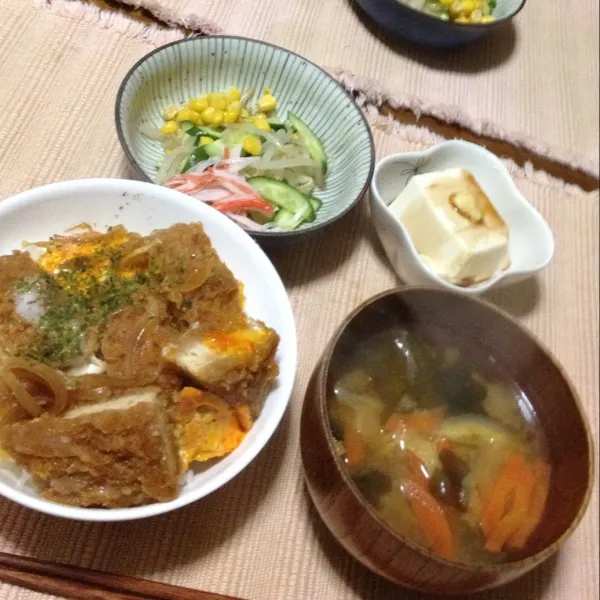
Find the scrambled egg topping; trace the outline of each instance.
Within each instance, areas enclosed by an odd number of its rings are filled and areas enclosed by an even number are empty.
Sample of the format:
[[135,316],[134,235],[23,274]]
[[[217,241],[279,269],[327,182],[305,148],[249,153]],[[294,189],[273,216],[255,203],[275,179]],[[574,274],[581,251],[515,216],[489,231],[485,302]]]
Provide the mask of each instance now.
[[[121,247],[130,239],[128,233],[124,228],[115,227],[107,235],[97,236],[89,235],[89,241],[77,236],[54,237],[38,261],[41,268],[51,275],[63,274],[58,280],[63,288],[72,292],[83,292],[96,282],[103,281],[114,266],[113,262],[119,257]],[[132,279],[136,274],[136,270],[117,268],[117,274],[124,279]]]
[[252,425],[249,409],[246,405],[233,408],[225,401],[213,394],[186,386],[178,395],[176,401],[176,425],[175,429],[183,471],[187,470],[191,462],[199,462],[223,456],[238,447]]

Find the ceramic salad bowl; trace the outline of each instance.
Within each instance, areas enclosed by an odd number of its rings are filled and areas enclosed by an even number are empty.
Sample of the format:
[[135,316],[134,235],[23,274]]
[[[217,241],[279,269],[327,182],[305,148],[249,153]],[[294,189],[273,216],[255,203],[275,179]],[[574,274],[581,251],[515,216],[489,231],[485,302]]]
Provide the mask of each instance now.
[[118,137],[135,176],[140,179],[153,182],[164,153],[160,142],[143,134],[139,128],[162,127],[164,107],[172,103],[181,104],[206,93],[236,88],[243,90],[253,89],[259,94],[267,87],[277,99],[277,119],[285,120],[291,111],[310,127],[322,144],[327,160],[327,171],[324,188],[315,190],[313,194],[321,204],[311,222],[305,222],[292,231],[268,230],[248,231],[254,238],[263,242],[294,238],[325,227],[345,214],[364,196],[370,181],[374,165],[374,148],[371,132],[361,112],[349,94],[329,75],[311,62],[285,49],[259,41],[239,37],[212,36],[200,38],[190,38],[169,44],[151,52],[133,66],[123,80],[116,101],[115,114]]

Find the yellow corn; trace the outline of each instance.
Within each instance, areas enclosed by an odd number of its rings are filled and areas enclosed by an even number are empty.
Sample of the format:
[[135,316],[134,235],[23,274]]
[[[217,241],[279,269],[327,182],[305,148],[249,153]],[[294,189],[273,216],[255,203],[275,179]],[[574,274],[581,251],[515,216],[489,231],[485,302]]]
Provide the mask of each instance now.
[[163,117],[165,121],[169,121],[174,120],[176,116],[178,111],[178,106],[173,104],[169,105],[165,108],[163,113]]
[[454,19],[455,22],[461,24],[465,24],[469,23],[469,19],[468,18],[464,16],[461,16]]
[[237,122],[239,118],[239,112],[228,109],[226,112],[225,110],[223,122],[228,124],[232,124]]
[[454,0],[440,0],[441,4],[444,6],[449,8],[452,4],[453,4]]
[[473,12],[475,8],[475,4],[474,0],[463,0],[462,7],[462,15],[460,16],[468,16]]
[[173,120],[167,120],[161,129],[161,134],[165,136],[171,134],[177,133],[178,129],[178,127],[177,123]]
[[252,155],[256,156],[260,155],[262,146],[260,141],[257,137],[251,136],[245,136],[242,142],[242,146],[243,150]]
[[242,118],[246,119],[250,116],[248,110],[244,108],[243,107],[240,114]]
[[238,88],[234,87],[232,87],[227,91],[225,95],[226,97],[226,101],[230,104],[234,102],[239,101],[241,98],[241,92]]
[[254,125],[259,129],[260,129],[267,132],[271,130],[271,128],[265,115],[263,114],[258,114],[253,120]]
[[221,125],[223,123],[224,119],[224,111],[216,108],[212,116],[211,122],[210,124],[217,127]]
[[241,114],[243,107],[240,101],[233,101],[228,105],[227,110],[234,111],[238,113],[239,114]]
[[179,122],[186,121],[196,122],[199,116],[199,113],[188,108],[184,108],[180,110],[176,114],[175,120]]
[[211,143],[214,141],[211,137],[207,136],[201,136],[200,139],[200,145],[206,145]]
[[209,104],[206,98],[197,98],[191,99],[188,103],[188,107],[192,110],[197,111],[195,112],[202,113],[207,107],[208,109]]
[[480,22],[483,23],[489,23],[494,21],[494,17],[491,15],[484,15],[483,17],[482,15]]
[[276,108],[277,104],[276,98],[270,94],[266,94],[257,101],[257,107],[260,111],[265,112],[270,112]]
[[201,113],[201,118],[203,123],[206,124],[211,124],[213,116],[216,111],[215,107],[209,106]]
[[218,110],[225,110],[227,106],[227,102],[226,99],[225,94],[219,93],[211,93],[209,96],[209,102],[212,107]]

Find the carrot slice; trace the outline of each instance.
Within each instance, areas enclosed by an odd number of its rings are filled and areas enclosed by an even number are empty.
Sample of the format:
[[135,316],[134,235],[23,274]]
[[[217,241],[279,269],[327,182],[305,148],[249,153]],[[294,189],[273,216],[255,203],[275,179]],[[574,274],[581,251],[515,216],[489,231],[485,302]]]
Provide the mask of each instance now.
[[384,433],[392,434],[401,432],[407,429],[407,416],[399,413],[393,413],[387,420],[385,424],[383,429]]
[[359,432],[354,427],[345,427],[344,438],[343,444],[345,449],[347,462],[349,467],[359,467],[366,459],[366,446]]
[[441,506],[431,494],[418,483],[409,479],[405,479],[401,481],[402,490],[409,500],[412,509],[419,523],[420,527],[432,550],[441,556],[451,561],[455,556],[454,540],[445,514]]
[[500,553],[511,536],[512,536],[521,528],[526,517],[531,502],[533,489],[535,482],[535,476],[533,471],[524,461],[518,465],[519,469],[518,479],[513,480],[513,488],[512,501],[510,509],[501,519],[487,539],[484,547],[486,551],[493,553]]
[[524,457],[521,453],[515,452],[510,455],[499,475],[491,491],[489,498],[481,516],[480,527],[486,538],[489,538],[498,525],[500,521],[509,509],[513,494],[515,484],[526,466]]
[[433,409],[429,410],[418,410],[412,413],[395,413],[390,416],[384,426],[384,433],[398,433],[404,430],[409,429],[414,432],[426,435],[433,433],[439,426],[445,414],[443,409]]
[[444,409],[432,409],[430,410],[426,410],[416,411],[410,415],[408,422],[408,428],[422,434],[431,434],[438,428],[445,414]]
[[414,481],[420,485],[423,489],[427,490],[429,485],[428,476],[421,460],[412,451],[408,450],[406,451],[407,457],[407,463],[410,474]]
[[551,467],[545,463],[539,463],[534,467],[535,479],[535,483],[533,487],[530,504],[528,509],[527,514],[518,530],[508,540],[508,544],[515,549],[522,549],[541,520],[543,515],[549,490],[549,486],[551,474]]

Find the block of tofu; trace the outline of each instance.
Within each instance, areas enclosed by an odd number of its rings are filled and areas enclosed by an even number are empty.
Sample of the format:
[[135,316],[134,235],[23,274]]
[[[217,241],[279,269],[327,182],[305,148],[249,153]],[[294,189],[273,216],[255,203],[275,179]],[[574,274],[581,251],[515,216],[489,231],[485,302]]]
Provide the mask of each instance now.
[[467,285],[484,281],[508,267],[510,263],[508,247],[509,235],[508,227],[471,173],[462,169],[449,169],[439,172],[432,172],[414,176],[400,195],[389,207],[390,212],[400,220],[407,230],[423,262],[439,276],[456,285]]
[[245,403],[251,404],[254,408],[263,400],[266,392],[278,373],[275,356],[279,340],[278,334],[260,321],[249,320],[246,326],[222,333],[201,333],[192,329],[187,332],[175,343],[163,348],[163,358],[177,366],[203,387],[234,404]]
[[60,417],[45,415],[37,419],[15,423],[3,431],[1,445],[12,458],[29,472],[42,495],[49,500],[74,506],[111,508],[136,506],[157,501],[167,501],[176,497],[178,492],[179,470],[177,451],[158,388],[150,387],[134,390],[105,402],[73,408]]

